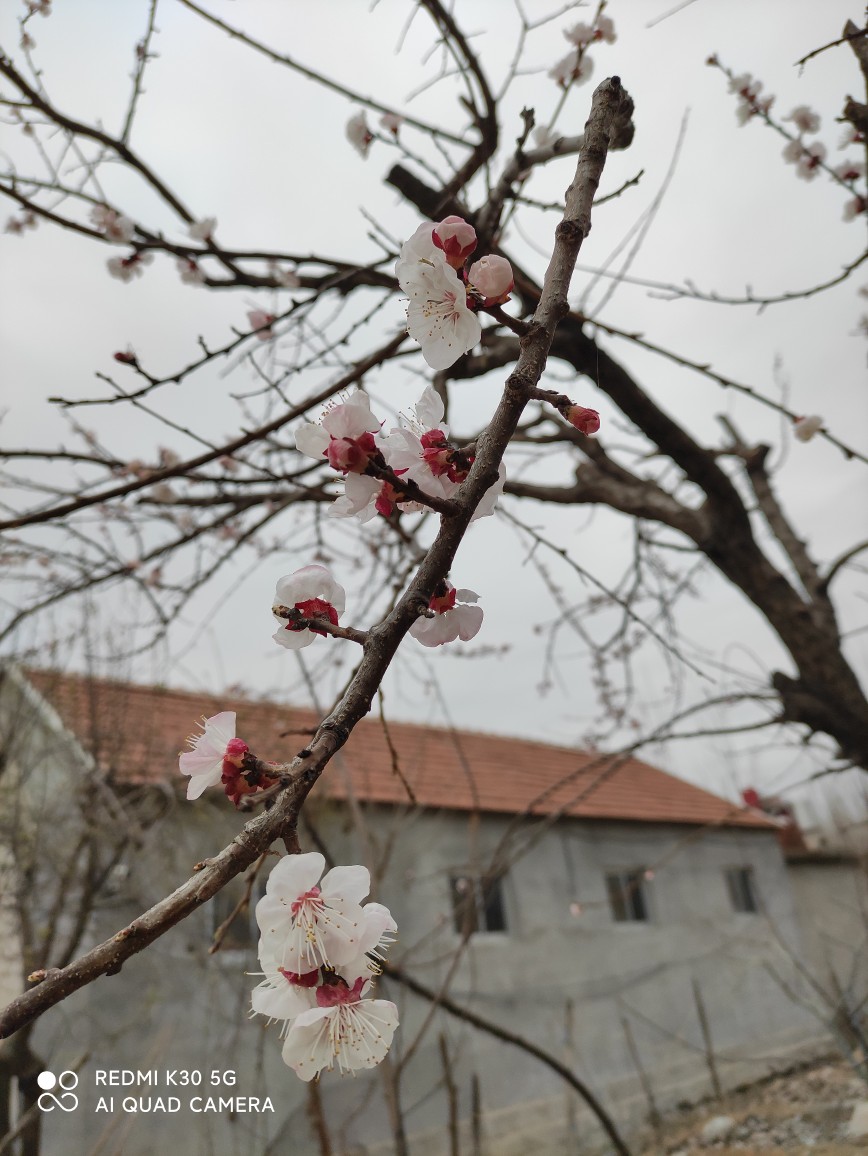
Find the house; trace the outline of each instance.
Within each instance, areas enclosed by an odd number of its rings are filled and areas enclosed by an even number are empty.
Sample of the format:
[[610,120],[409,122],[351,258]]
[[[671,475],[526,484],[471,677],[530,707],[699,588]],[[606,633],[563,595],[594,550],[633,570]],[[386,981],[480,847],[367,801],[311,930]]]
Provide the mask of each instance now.
[[[318,1084],[302,1085],[281,1061],[276,1027],[245,1018],[257,967],[251,914],[236,918],[213,955],[208,946],[245,891],[240,880],[141,954],[44,1014],[32,1045],[53,1071],[78,1067],[79,1108],[42,1117],[44,1152],[150,1153],[157,1143],[191,1154],[268,1153],[441,1156],[460,1135],[462,1151],[487,1156],[606,1150],[599,1126],[570,1087],[538,1059],[461,1019],[461,1008],[544,1049],[582,1079],[626,1130],[660,1108],[741,1083],[829,1044],[828,1027],[805,1007],[810,988],[799,971],[804,937],[775,823],[757,811],[736,806],[632,757],[601,756],[538,742],[365,719],[332,763],[303,810],[300,841],[339,863],[363,862],[372,870],[373,897],[391,907],[400,931],[391,959],[428,991],[448,996],[448,1011],[384,976],[377,993],[400,1005],[401,1029],[386,1064],[356,1080],[326,1073]],[[195,693],[7,667],[0,690],[0,735],[23,826],[37,833],[44,874],[38,895],[18,888],[30,925],[45,919],[65,872],[51,862],[58,846],[87,858],[87,833],[105,828],[113,841],[82,907],[60,912],[61,921],[78,918],[83,943],[105,939],[189,877],[194,866],[230,841],[244,822],[217,790],[188,803],[176,756],[199,717],[236,708],[239,734],[261,758],[285,759],[301,747],[318,720],[311,712],[269,702],[230,702]],[[227,1106],[199,1112],[190,1105],[214,1077]],[[270,1099],[272,1111],[250,1110],[250,1099]],[[167,1074],[181,1072],[193,1083],[166,1085]],[[154,1107],[174,1095],[179,1109]]]

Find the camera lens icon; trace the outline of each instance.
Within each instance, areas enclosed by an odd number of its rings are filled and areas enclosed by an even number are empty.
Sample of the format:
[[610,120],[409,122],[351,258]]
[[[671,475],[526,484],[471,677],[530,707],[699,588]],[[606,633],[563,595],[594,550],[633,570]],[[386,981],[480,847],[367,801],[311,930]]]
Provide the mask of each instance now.
[[[61,1072],[57,1077],[53,1072],[46,1070],[37,1075],[37,1084],[43,1090],[38,1099],[38,1106],[42,1111],[49,1112],[57,1108],[67,1112],[75,1110],[78,1105],[78,1097],[71,1091],[78,1086],[78,1075],[74,1072],[69,1070]],[[54,1088],[59,1088],[61,1093],[54,1095]]]

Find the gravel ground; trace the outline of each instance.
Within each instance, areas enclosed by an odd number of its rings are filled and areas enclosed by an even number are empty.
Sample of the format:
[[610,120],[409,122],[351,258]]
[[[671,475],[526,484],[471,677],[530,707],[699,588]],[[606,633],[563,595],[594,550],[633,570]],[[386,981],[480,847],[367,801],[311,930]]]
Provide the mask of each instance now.
[[[847,1126],[855,1103],[868,1100],[868,1087],[844,1062],[828,1061],[729,1095],[720,1103],[707,1103],[667,1119],[661,1134],[640,1150],[644,1156],[691,1156],[695,1153],[735,1154],[760,1153],[769,1156],[809,1152],[813,1156],[836,1156],[868,1149],[868,1136],[858,1140],[847,1138]],[[701,1133],[710,1120],[722,1116],[730,1117],[734,1123],[726,1139],[704,1140]]]

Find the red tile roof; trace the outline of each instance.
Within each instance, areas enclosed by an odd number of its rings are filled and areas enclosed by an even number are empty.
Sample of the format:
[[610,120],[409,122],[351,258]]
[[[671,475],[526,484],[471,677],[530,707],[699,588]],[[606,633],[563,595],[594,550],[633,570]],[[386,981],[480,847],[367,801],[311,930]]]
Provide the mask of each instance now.
[[[392,722],[389,731],[400,770],[417,803],[426,807],[512,814],[564,814],[580,818],[719,825],[774,829],[768,820],[634,758],[603,756],[529,740]],[[312,712],[267,702],[229,700],[205,694],[30,670],[26,676],[100,765],[127,782],[184,783],[177,769],[177,757],[200,718],[234,707],[238,716],[237,732],[258,756],[284,762],[303,746],[319,720]],[[391,753],[380,720],[364,719],[354,730],[349,741],[315,790],[343,799],[349,791],[370,803],[413,805],[407,789],[393,769]]]

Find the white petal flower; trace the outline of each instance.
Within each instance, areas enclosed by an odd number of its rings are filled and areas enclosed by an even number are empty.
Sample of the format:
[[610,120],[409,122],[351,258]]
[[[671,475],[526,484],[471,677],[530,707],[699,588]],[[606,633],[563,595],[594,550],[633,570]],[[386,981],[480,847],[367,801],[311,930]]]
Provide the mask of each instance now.
[[271,341],[275,335],[270,327],[275,318],[274,315],[259,309],[248,311],[247,316],[251,328],[255,333],[256,338],[261,341]]
[[334,438],[356,438],[367,432],[379,432],[381,422],[371,413],[369,396],[360,388],[350,395],[346,402],[336,405],[325,411],[322,421],[323,428]]
[[447,581],[444,593],[433,596],[428,607],[436,613],[433,618],[419,617],[409,629],[409,633],[425,646],[434,647],[456,640],[469,641],[477,634],[482,624],[483,614],[481,607],[477,606],[478,594],[468,589],[457,590]]
[[330,440],[329,436],[320,424],[312,423],[305,423],[296,430],[294,435],[296,447],[299,451],[307,456],[318,459],[326,454]]
[[793,122],[800,134],[817,132],[820,128],[821,120],[820,116],[806,105],[798,105],[786,116],[782,118]]
[[815,141],[804,147],[796,163],[796,175],[802,179],[812,180],[817,176],[820,170],[820,165],[826,160],[826,146],[820,141]]
[[346,995],[345,999],[331,1006],[321,1006],[297,1016],[288,1033],[283,1048],[283,1059],[303,1081],[310,1081],[323,1069],[332,1070],[336,1064],[341,1072],[355,1071],[375,1066],[385,1058],[398,1024],[397,1008],[389,1001],[359,998],[354,987]]
[[415,424],[419,426],[422,431],[438,428],[448,435],[448,426],[442,424],[445,412],[443,399],[433,386],[427,385],[414,409]]
[[397,136],[404,119],[400,114],[390,113],[383,113],[380,122],[381,126],[394,135]]
[[346,137],[353,147],[359,152],[362,157],[366,157],[374,137],[367,124],[365,113],[363,111],[350,118],[345,127]]
[[[302,617],[314,619],[318,617],[337,625],[339,616],[345,610],[345,591],[334,579],[326,568],[317,564],[312,564],[278,580],[274,605],[298,610]],[[293,623],[276,615],[281,625],[273,636],[274,640],[288,649],[299,649],[312,643],[318,632],[314,629],[295,627]]]
[[205,242],[210,242],[217,225],[217,217],[208,217],[200,220],[192,222],[188,227],[188,234],[193,239]]
[[423,356],[430,367],[438,370],[448,368],[478,343],[481,335],[481,325],[475,313],[468,308],[466,289],[456,272],[447,262],[443,254],[438,251],[427,260],[418,262],[410,273],[402,277],[401,286],[410,298],[408,308],[408,333],[420,344]]
[[572,83],[580,84],[589,79],[593,70],[593,58],[577,48],[569,53],[552,67],[547,75],[562,87],[566,88]]
[[96,205],[91,210],[90,216],[92,222],[109,240],[120,243],[125,243],[131,241],[136,229],[132,220],[105,205]]
[[312,976],[300,976],[280,966],[278,960],[262,945],[259,956],[265,978],[252,992],[252,1012],[266,1016],[271,1020],[292,1021],[300,1014],[316,1006],[315,985],[319,974],[313,973],[316,978],[313,984],[307,982]]
[[152,263],[153,255],[149,252],[133,252],[130,256],[112,258],[107,261],[107,268],[112,276],[127,283],[142,274],[144,266]]
[[205,282],[205,277],[196,261],[188,258],[177,258],[176,265],[182,283],[194,285],[203,285]]
[[506,466],[501,462],[498,471],[498,479],[483,495],[471,519],[471,523],[488,516],[492,515],[499,499],[503,492],[506,479]]
[[421,224],[410,238],[402,245],[399,258],[396,264],[396,276],[402,289],[407,292],[405,279],[414,277],[419,261],[430,262],[439,251],[433,239],[435,224],[429,220]]
[[811,415],[797,418],[794,422],[793,431],[796,438],[801,441],[807,442],[813,438],[823,427],[823,419],[818,415]]
[[288,856],[280,860],[269,876],[265,895],[256,905],[256,918],[262,934],[262,950],[278,962],[278,966],[300,975],[328,966],[340,970],[341,965],[355,960],[360,955],[362,938],[369,926],[359,902],[367,895],[370,885],[369,872],[363,866],[337,867],[328,872],[317,886],[325,863],[324,857],[316,851],[307,854]]
[[188,741],[192,749],[179,755],[180,773],[191,776],[187,789],[187,799],[197,799],[208,787],[221,783],[223,764],[229,744],[235,738],[236,712],[220,712],[204,721],[202,734],[190,737]]
[[374,518],[378,512],[376,504],[384,484],[379,479],[351,472],[346,475],[344,483],[344,494],[336,499],[328,509],[327,516],[331,518],[356,517],[364,524]]

